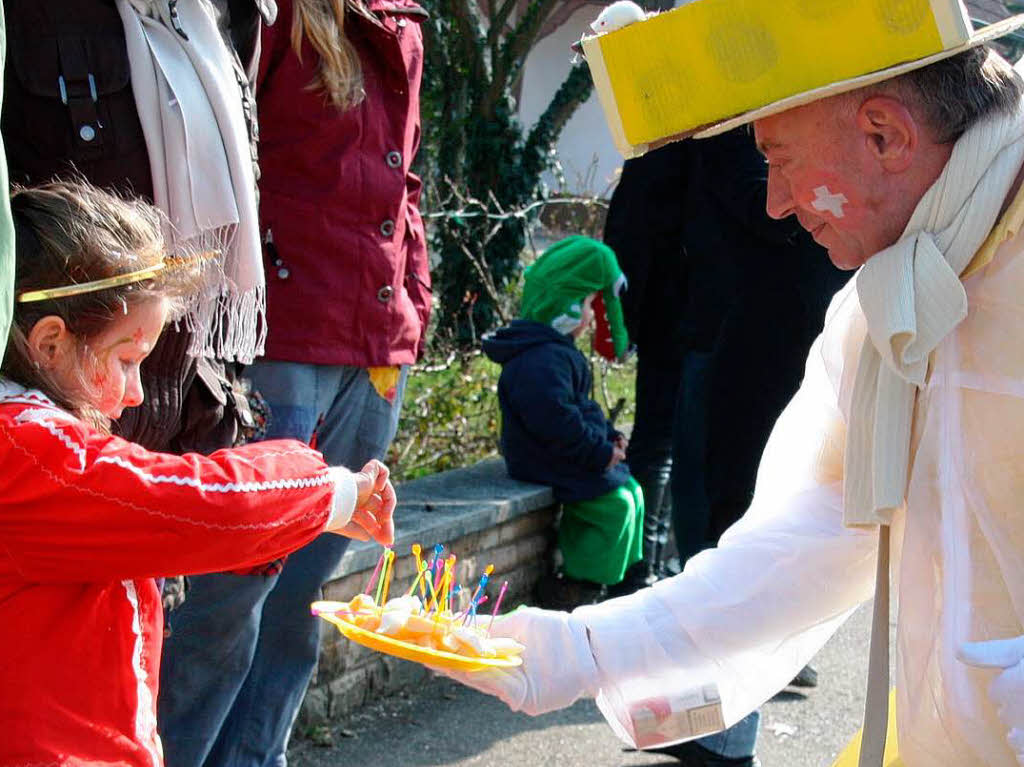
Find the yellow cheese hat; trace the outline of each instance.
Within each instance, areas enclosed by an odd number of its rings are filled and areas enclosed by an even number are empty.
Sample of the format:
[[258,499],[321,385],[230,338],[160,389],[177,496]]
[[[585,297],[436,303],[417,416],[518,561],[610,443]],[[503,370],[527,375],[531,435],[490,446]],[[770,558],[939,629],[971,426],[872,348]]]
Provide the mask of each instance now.
[[664,143],[690,136],[706,137],[806,103],[894,77],[998,38],[1024,25],[1024,13],[973,31],[967,11],[959,0],[697,0],[605,34],[583,38],[582,46],[617,147],[628,159]]

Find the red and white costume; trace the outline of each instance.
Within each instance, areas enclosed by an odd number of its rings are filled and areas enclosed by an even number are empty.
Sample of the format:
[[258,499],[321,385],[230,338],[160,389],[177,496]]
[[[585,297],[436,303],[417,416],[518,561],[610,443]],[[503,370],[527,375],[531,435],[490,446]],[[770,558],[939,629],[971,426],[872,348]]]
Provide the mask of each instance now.
[[0,380],[0,767],[66,765],[124,765],[152,767],[162,765],[155,713],[162,634],[162,609],[153,577],[249,567],[283,555],[318,536],[332,517],[352,515],[356,485],[347,471],[327,468],[320,454],[296,441],[269,441],[203,456],[159,454],[103,433],[58,408],[42,394]]

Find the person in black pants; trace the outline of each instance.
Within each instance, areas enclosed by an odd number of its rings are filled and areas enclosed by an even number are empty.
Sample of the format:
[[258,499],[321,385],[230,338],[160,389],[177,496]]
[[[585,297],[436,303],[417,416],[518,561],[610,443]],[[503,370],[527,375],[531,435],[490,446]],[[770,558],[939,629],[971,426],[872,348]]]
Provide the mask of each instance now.
[[669,490],[673,445],[672,427],[681,366],[687,345],[680,308],[685,304],[686,270],[682,254],[683,218],[679,213],[688,174],[690,142],[676,142],[625,163],[609,207],[604,232],[604,241],[614,250],[630,287],[620,296],[628,332],[637,349],[636,412],[626,459],[646,498],[642,561],[631,569],[613,595],[627,593],[650,584],[666,574],[664,556],[669,532],[671,501]]
[[695,149],[683,216],[686,221],[683,242],[688,274],[686,322],[690,345],[684,360],[683,383],[676,411],[675,469],[673,473],[673,524],[681,562],[718,542],[720,535],[744,514],[752,498],[758,465],[773,424],[800,384],[809,347],[822,328],[827,304],[849,276],[832,265],[826,254],[793,219],[773,220],[766,213],[767,166],[746,127],[710,139],[688,143]]

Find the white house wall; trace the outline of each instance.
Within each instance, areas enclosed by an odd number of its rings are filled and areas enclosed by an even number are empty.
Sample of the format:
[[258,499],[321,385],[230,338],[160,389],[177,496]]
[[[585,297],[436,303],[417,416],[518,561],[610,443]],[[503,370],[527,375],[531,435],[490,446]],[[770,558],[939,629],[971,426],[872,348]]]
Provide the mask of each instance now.
[[[614,146],[596,95],[592,95],[574,114],[563,130],[557,148],[569,192],[581,194],[608,194],[623,160]],[[533,125],[569,72],[573,56],[570,45],[576,42],[601,10],[596,6],[584,6],[559,28],[536,45],[526,60],[519,109],[520,118],[527,129]],[[549,174],[548,183],[554,186],[554,177]]]

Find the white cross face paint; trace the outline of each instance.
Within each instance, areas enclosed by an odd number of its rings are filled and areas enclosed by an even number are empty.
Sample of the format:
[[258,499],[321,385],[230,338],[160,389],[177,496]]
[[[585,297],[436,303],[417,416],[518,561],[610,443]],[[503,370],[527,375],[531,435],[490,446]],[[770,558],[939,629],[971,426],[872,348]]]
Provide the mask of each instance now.
[[836,218],[844,218],[843,205],[850,201],[843,193],[832,193],[827,186],[823,185],[814,189],[815,199],[811,202],[811,206],[818,212],[822,212],[826,211],[832,214]]

